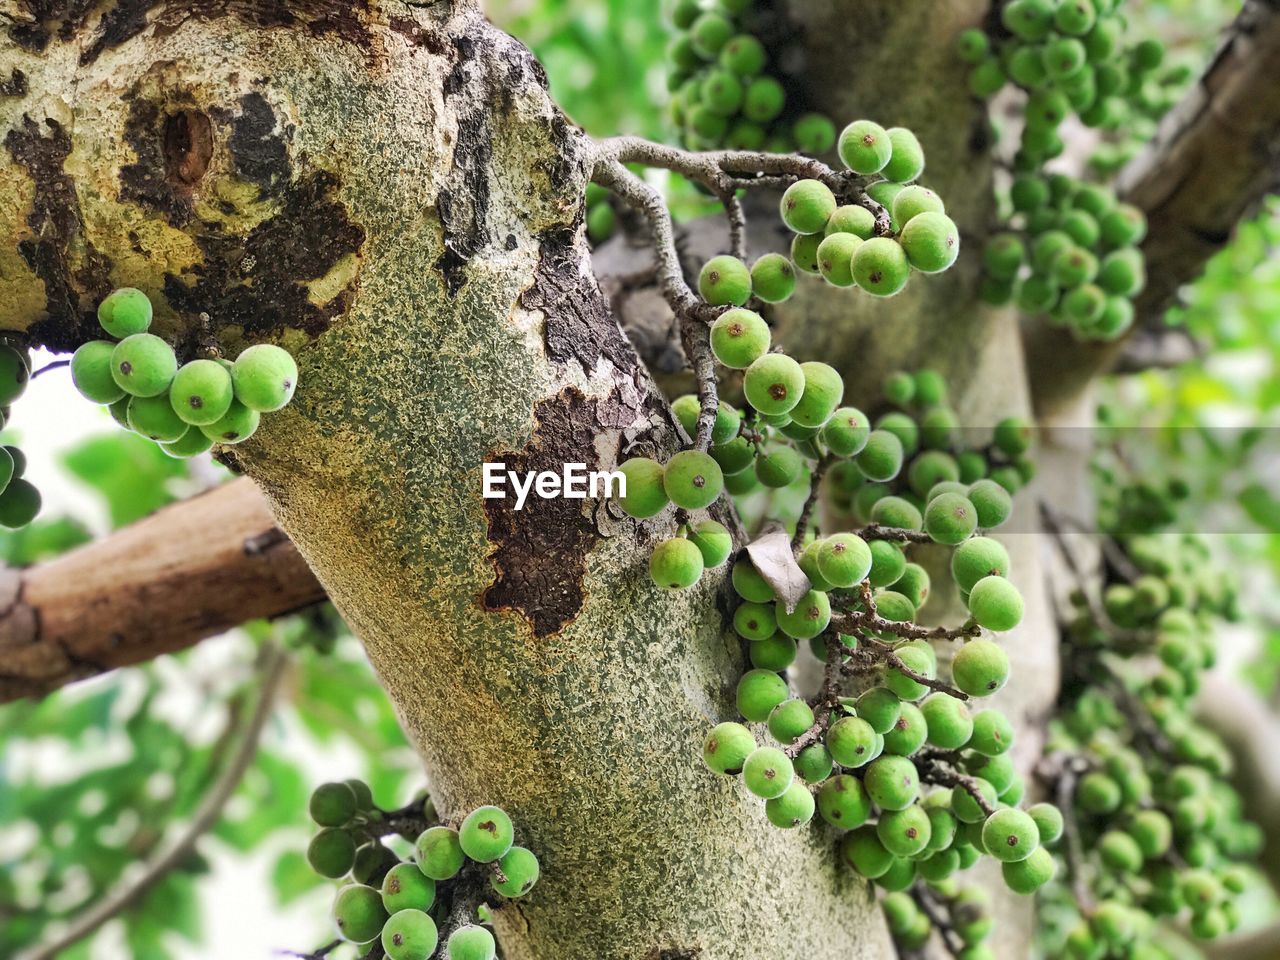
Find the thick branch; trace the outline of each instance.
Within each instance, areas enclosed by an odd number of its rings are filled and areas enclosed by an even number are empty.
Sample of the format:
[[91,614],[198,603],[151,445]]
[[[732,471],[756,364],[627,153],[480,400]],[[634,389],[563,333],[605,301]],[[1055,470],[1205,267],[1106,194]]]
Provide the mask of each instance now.
[[91,935],[104,924],[138,904],[154,886],[191,855],[198,840],[214,826],[256,755],[261,734],[270,715],[276,689],[287,662],[287,656],[277,647],[269,646],[264,650],[256,704],[241,733],[239,745],[198,807],[191,821],[171,845],[147,865],[133,881],[99,900],[60,935],[47,943],[19,956],[18,960],[53,960],[65,949]]
[[71,682],[179,650],[252,619],[282,615],[324,599],[324,590],[271,515],[256,486],[242,478],[165,509],[110,536],[39,566],[0,574],[4,597],[0,615],[0,702],[45,694]]
[[613,192],[623,201],[643,215],[648,222],[657,263],[657,278],[664,296],[676,313],[695,310],[701,303],[686,282],[676,246],[674,228],[664,197],[658,190],[631,172],[610,153],[604,151],[602,146],[602,154],[593,171],[593,179]]
[[[1250,0],[1226,33],[1224,42],[1202,78],[1165,120],[1159,136],[1118,178],[1119,195],[1145,211],[1150,227],[1142,248],[1147,261],[1148,284],[1137,300],[1137,329],[1160,327],[1164,313],[1181,287],[1199,275],[1205,262],[1228,242],[1237,223],[1277,186],[1277,159],[1280,148],[1280,7],[1268,0]],[[1037,410],[1048,414],[1068,408],[1092,378],[1116,365],[1128,338],[1108,343],[1080,342],[1067,333],[1036,320],[1028,338],[1027,349]]]

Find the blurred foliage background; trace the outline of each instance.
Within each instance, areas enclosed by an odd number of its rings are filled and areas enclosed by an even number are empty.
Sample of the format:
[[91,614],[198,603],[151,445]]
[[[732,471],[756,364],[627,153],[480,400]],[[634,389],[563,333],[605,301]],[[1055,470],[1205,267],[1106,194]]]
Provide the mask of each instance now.
[[[318,780],[362,775],[383,807],[405,803],[424,784],[394,714],[357,644],[326,607],[273,623],[257,623],[179,655],[78,685],[41,701],[0,707],[0,956],[42,941],[97,900],[135,881],[140,865],[183,831],[234,752],[264,677],[265,650],[285,650],[286,666],[249,770],[214,827],[179,864],[95,937],[59,954],[71,960],[105,957],[267,956],[271,948],[307,950],[327,940],[327,891],[305,863],[307,791]],[[1280,201],[1250,220],[1169,315],[1186,336],[1192,358],[1176,367],[1108,381],[1101,386],[1106,443],[1096,466],[1101,483],[1120,469],[1137,476],[1179,477],[1191,491],[1183,502],[1183,526],[1216,534],[1214,548],[1247,578],[1247,627],[1222,638],[1224,664],[1280,708],[1280,445],[1276,441],[1280,402]],[[663,54],[668,35],[656,5],[606,0],[488,0],[490,17],[530,45],[547,69],[553,94],[575,121],[596,136],[630,133],[666,139]],[[39,424],[49,436],[22,438],[58,451],[50,462],[81,495],[52,504],[32,527],[0,537],[0,559],[13,566],[40,562],[226,477],[208,462],[189,467],[99,417],[73,445],[64,445],[55,427],[72,416],[97,417],[74,399],[68,382],[64,406]],[[1128,4],[1137,28],[1167,39],[1180,59],[1199,66],[1211,52],[1216,32],[1241,6],[1224,0],[1147,0]],[[679,214],[693,216],[702,206],[689,190],[673,187]]]

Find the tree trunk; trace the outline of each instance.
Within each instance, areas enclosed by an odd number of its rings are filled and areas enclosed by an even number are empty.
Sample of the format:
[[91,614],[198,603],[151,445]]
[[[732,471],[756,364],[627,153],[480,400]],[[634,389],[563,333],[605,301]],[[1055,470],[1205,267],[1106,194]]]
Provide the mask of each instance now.
[[543,863],[544,879],[530,897],[496,911],[505,957],[887,957],[890,947],[863,885],[837,866],[832,834],[820,826],[795,835],[773,829],[737,785],[711,777],[697,757],[707,727],[731,716],[732,682],[742,669],[741,646],[725,629],[723,576],[677,596],[654,590],[644,571],[650,545],[675,531],[670,514],[640,525],[572,500],[482,500],[481,463],[504,460],[512,469],[607,468],[632,452],[668,453],[676,442],[669,413],[614,322],[592,276],[578,225],[592,149],[549,102],[540,66],[467,5],[333,2],[172,4],[121,2],[10,25],[0,75],[22,77],[20,94],[0,98],[3,250],[8,326],[63,349],[94,335],[93,306],[113,285],[139,285],[157,302],[157,329],[191,352],[204,332],[190,322],[202,312],[232,354],[245,339],[278,339],[297,353],[303,385],[293,405],[224,457],[263,486],[279,519],[364,644],[422,755],[441,809],[452,819],[481,803],[503,804]]

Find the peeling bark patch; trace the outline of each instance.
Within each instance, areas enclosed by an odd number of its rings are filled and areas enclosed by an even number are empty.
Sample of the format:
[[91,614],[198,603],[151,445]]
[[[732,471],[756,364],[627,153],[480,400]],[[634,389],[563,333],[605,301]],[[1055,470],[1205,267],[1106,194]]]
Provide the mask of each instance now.
[[[19,240],[18,250],[30,268],[44,283],[47,319],[33,326],[31,333],[53,350],[71,349],[92,335],[96,323],[93,315],[82,315],[77,288],[104,292],[111,263],[83,239],[83,221],[73,181],[63,168],[72,147],[71,136],[57,121],[47,118],[42,126],[24,114],[22,128],[10,129],[3,144],[16,163],[26,169],[35,187],[33,206],[26,222],[34,238]],[[83,266],[73,271],[70,253],[73,243],[82,243]]]
[[[189,3],[168,4],[161,0],[118,0],[102,17],[97,35],[81,54],[80,61],[84,66],[98,59],[105,50],[117,47],[142,33],[148,27],[148,15],[157,8],[163,8],[155,22],[164,29],[173,29],[191,17],[207,21],[234,16],[249,26],[261,28],[306,28],[314,37],[335,36],[370,51],[373,47],[369,30],[369,0],[292,0],[288,4],[275,0],[193,0]],[[52,34],[50,23],[60,21],[59,38],[69,40],[84,27],[96,0],[24,0],[39,5],[70,8],[71,13],[42,19],[39,26],[45,45]]]
[[531,286],[520,295],[519,303],[527,309],[538,310],[545,314],[544,339],[548,355],[559,364],[577,360],[587,372],[592,371],[602,356],[621,371],[633,371],[636,365],[635,354],[620,328],[594,278],[584,263],[576,245],[576,232],[569,227],[544,234],[541,239],[539,263]]
[[159,105],[149,99],[133,100],[125,126],[124,140],[134,152],[135,162],[120,167],[121,199],[160,213],[175,227],[185,227],[192,217],[192,193],[189,186],[173,183],[167,173],[164,130],[165,124]]
[[147,16],[150,10],[158,5],[158,0],[119,0],[116,6],[103,15],[98,35],[93,43],[82,52],[80,59],[81,65],[87,65],[95,61],[105,49],[115,47],[140,34],[147,27]]
[[282,189],[280,211],[244,237],[202,233],[193,237],[205,254],[204,263],[193,269],[194,279],[167,274],[163,291],[175,310],[193,315],[206,311],[218,325],[241,325],[248,337],[258,339],[295,327],[316,338],[347,309],[356,284],[354,280],[333,300],[318,307],[309,299],[308,282],[325,276],[345,255],[359,255],[366,236],[362,227],[351,220],[337,195],[338,178],[321,171]]
[[551,121],[552,142],[558,147],[556,160],[552,162],[549,172],[549,179],[554,189],[562,190],[569,186],[574,177],[575,167],[586,164],[580,157],[581,152],[578,148],[578,139],[564,115],[557,111]]
[[410,18],[404,17],[391,17],[389,23],[390,29],[406,39],[412,46],[425,48],[433,55],[444,55],[446,48],[446,42],[438,31],[425,26]]
[[289,179],[292,173],[285,139],[277,130],[277,117],[269,102],[259,93],[253,92],[240,99],[240,113],[232,121],[232,132],[229,143],[237,174],[260,187],[265,194],[275,193],[281,182]]
[[[442,274],[448,294],[454,297],[466,282],[465,266],[489,241],[488,215],[490,199],[488,173],[492,159],[492,139],[487,102],[495,93],[486,76],[470,77],[468,67],[474,63],[477,70],[484,68],[487,50],[481,50],[473,38],[461,36],[454,40],[456,60],[443,85],[446,98],[460,97],[464,104],[458,116],[458,129],[454,147],[450,186],[440,190],[436,205],[443,229],[444,251],[434,265]],[[481,46],[492,46],[492,41],[481,41]]]
[[25,20],[34,21],[15,24],[9,28],[10,38],[22,48],[36,52],[44,51],[56,32],[64,40],[70,39],[87,17],[95,0],[20,0],[20,6],[26,15]]
[[21,70],[14,68],[9,79],[0,81],[0,96],[13,97],[23,97],[29,92],[29,84],[26,75]]
[[[514,510],[515,499],[485,499],[489,541],[496,546],[490,558],[495,570],[495,581],[482,593],[482,606],[489,611],[512,610],[522,613],[531,625],[535,637],[544,638],[559,632],[575,618],[583,603],[587,555],[599,538],[583,501],[563,498],[543,499],[531,495],[520,512]],[[491,453],[486,461],[505,464],[508,471],[562,471],[565,463],[585,463],[587,470],[599,469],[596,436],[619,419],[617,407],[623,400],[616,392],[604,399],[589,400],[576,387],[567,387],[555,396],[539,402],[534,409],[535,428],[531,441],[520,451]],[[629,420],[634,420],[638,411],[632,410]]]

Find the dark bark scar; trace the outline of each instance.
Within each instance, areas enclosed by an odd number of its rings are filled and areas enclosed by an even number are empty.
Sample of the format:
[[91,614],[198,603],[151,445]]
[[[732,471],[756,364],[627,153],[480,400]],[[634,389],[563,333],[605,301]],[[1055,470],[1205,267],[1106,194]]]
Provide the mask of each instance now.
[[[513,610],[525,616],[537,638],[546,638],[560,631],[576,617],[585,599],[586,556],[600,539],[592,518],[589,500],[529,497],[520,511],[515,511],[515,498],[485,500],[489,542],[495,546],[490,558],[495,571],[495,581],[482,593],[482,606],[489,611]],[[619,416],[617,391],[604,398],[589,399],[575,387],[567,387],[556,395],[540,401],[534,408],[535,429],[531,441],[519,451],[495,451],[486,460],[504,464],[506,469],[521,474],[531,471],[562,471],[566,463],[584,463],[588,471],[601,469],[595,441]],[[631,411],[633,420],[641,411]]]

